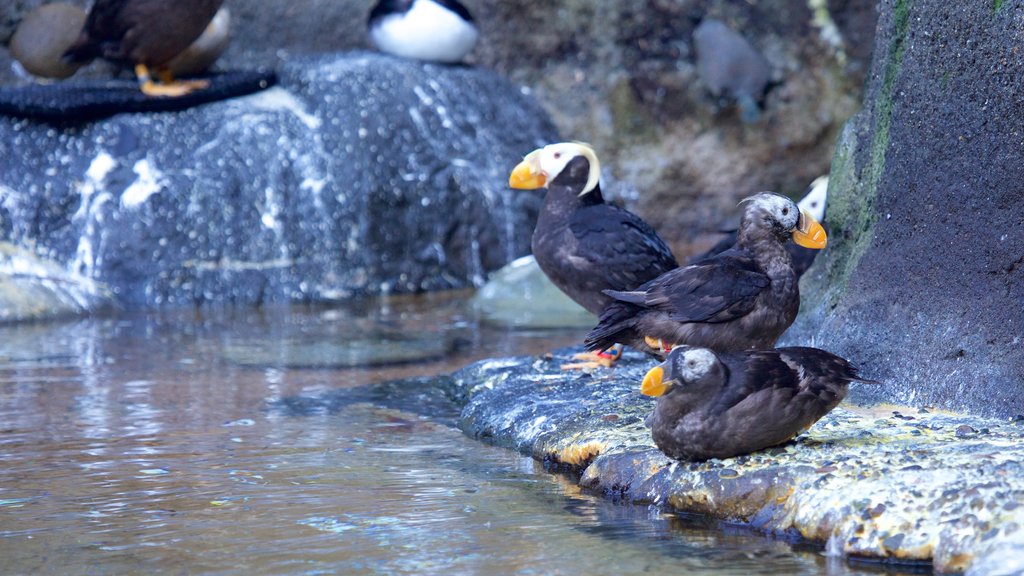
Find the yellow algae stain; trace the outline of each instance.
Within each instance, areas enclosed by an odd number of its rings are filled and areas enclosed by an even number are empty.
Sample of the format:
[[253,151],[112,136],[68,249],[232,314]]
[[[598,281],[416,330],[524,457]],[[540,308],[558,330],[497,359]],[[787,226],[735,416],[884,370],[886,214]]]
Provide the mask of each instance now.
[[607,449],[607,443],[599,441],[588,441],[583,443],[573,444],[555,451],[552,455],[558,462],[569,465],[583,467],[587,465],[596,457],[602,453]]

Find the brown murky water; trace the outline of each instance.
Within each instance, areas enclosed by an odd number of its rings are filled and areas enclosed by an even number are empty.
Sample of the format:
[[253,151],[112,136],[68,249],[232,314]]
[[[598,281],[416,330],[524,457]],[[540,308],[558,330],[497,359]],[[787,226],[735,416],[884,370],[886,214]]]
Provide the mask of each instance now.
[[[698,519],[682,518],[653,509],[612,503],[580,491],[567,477],[549,474],[531,459],[469,440],[451,425],[455,413],[418,414],[345,395],[370,382],[447,371],[487,355],[536,353],[578,341],[579,332],[517,333],[478,326],[459,295],[355,303],[348,308],[122,313],[72,322],[0,327],[0,572],[68,574],[158,573],[259,574],[628,574],[653,573],[775,574],[860,573],[841,560],[826,558],[818,551]],[[415,347],[427,357],[399,367],[350,367],[361,359],[381,356]]]

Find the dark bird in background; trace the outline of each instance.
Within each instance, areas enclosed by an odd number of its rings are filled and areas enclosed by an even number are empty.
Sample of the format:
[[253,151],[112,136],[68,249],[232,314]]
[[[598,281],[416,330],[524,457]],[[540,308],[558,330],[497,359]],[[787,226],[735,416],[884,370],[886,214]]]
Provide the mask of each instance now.
[[445,63],[459,63],[470,53],[477,43],[479,31],[468,9],[456,0],[380,0],[371,10],[368,21],[368,33],[373,44],[382,52],[406,58]]
[[843,358],[816,348],[796,347],[728,353],[716,353],[708,349],[682,346],[673,350],[664,362],[650,370],[644,378],[641,389],[643,394],[658,397],[656,406],[648,421],[655,444],[669,457],[681,460],[699,460],[730,457],[749,453],[786,442],[808,428],[840,403],[847,394],[849,383],[855,381],[878,383],[859,376],[856,368]]
[[744,209],[735,247],[686,267],[674,269],[630,291],[606,291],[614,300],[602,313],[598,324],[585,339],[587,350],[602,350],[615,343],[624,343],[657,355],[663,355],[677,345],[699,346],[725,351],[772,347],[778,338],[793,323],[799,308],[798,279],[789,254],[784,245],[790,238],[806,248],[821,249],[828,242],[824,230],[809,214],[801,212],[793,200],[765,191],[743,201]]
[[[817,221],[822,224],[827,234],[828,228],[824,221],[827,201],[828,176],[821,176],[813,181],[802,198],[797,204],[801,211],[808,213]],[[787,243],[786,247],[793,261],[793,267],[799,279],[810,267],[820,250],[806,248],[795,243]],[[726,235],[719,242],[705,253],[692,257],[687,264],[692,264],[709,257],[723,252],[736,244],[737,236],[737,229],[726,229],[721,231]]]
[[[152,96],[180,96],[207,86],[208,82],[203,80],[183,82],[174,80],[166,65],[202,34],[220,7],[223,0],[95,0],[78,39],[64,54],[65,62],[80,63],[100,57],[122,65],[133,66],[143,93]],[[162,82],[154,82],[151,75],[154,71]]]
[[693,35],[698,75],[713,96],[722,101],[735,101],[740,110],[740,116],[743,121],[749,123],[757,121],[760,116],[760,106],[771,80],[771,67],[767,61],[745,38],[721,21],[706,17],[696,28]]
[[[532,251],[540,268],[558,288],[591,313],[599,315],[614,299],[604,292],[630,290],[678,266],[670,249],[649,224],[631,212],[605,202],[600,191],[600,163],[592,147],[579,143],[557,143],[531,152],[512,172],[509,181],[511,187],[519,189],[548,188],[532,238]],[[615,356],[599,360],[590,355],[580,359],[610,365]],[[617,343],[610,340],[606,346],[591,349],[600,353]]]

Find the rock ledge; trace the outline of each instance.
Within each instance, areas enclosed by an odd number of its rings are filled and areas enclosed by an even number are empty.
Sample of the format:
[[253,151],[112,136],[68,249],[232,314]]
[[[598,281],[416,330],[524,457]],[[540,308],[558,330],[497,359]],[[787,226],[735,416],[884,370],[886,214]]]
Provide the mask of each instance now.
[[701,463],[674,463],[656,449],[643,422],[654,402],[638,394],[638,383],[651,362],[638,355],[627,355],[616,370],[567,375],[558,369],[573,351],[565,349],[551,358],[509,358],[484,361],[428,382],[464,405],[459,424],[465,433],[489,443],[514,448],[536,458],[580,473],[580,484],[628,502],[663,504],[683,512],[701,513],[768,531],[796,535],[825,545],[827,553],[887,561],[931,563],[936,571],[975,574],[1016,574],[1024,568],[1024,418],[1003,421],[891,406],[860,407],[844,404],[791,443],[753,455]]

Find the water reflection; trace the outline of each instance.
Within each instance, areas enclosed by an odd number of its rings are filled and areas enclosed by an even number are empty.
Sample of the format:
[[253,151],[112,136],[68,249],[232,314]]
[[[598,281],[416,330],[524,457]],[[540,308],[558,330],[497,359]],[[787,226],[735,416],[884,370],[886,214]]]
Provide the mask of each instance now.
[[[382,305],[359,303],[344,309],[278,309],[117,315],[62,324],[0,327],[0,553],[8,573],[106,573],[184,571],[192,573],[609,574],[668,572],[768,574],[856,573],[843,562],[829,563],[817,550],[797,551],[788,543],[650,509],[615,504],[580,491],[570,478],[549,474],[529,458],[469,440],[451,426],[457,414],[445,398],[410,391],[395,399],[395,389],[357,385],[451,369],[481,356],[540,352],[578,340],[581,333],[513,333],[478,326],[456,295],[423,300],[392,299]],[[441,334],[453,344],[444,353],[387,367],[353,367],[350,356],[335,364],[337,344],[383,330],[399,339]],[[286,352],[301,341],[332,343],[318,362],[292,362]],[[238,349],[249,349],[246,361],[239,361]]]

